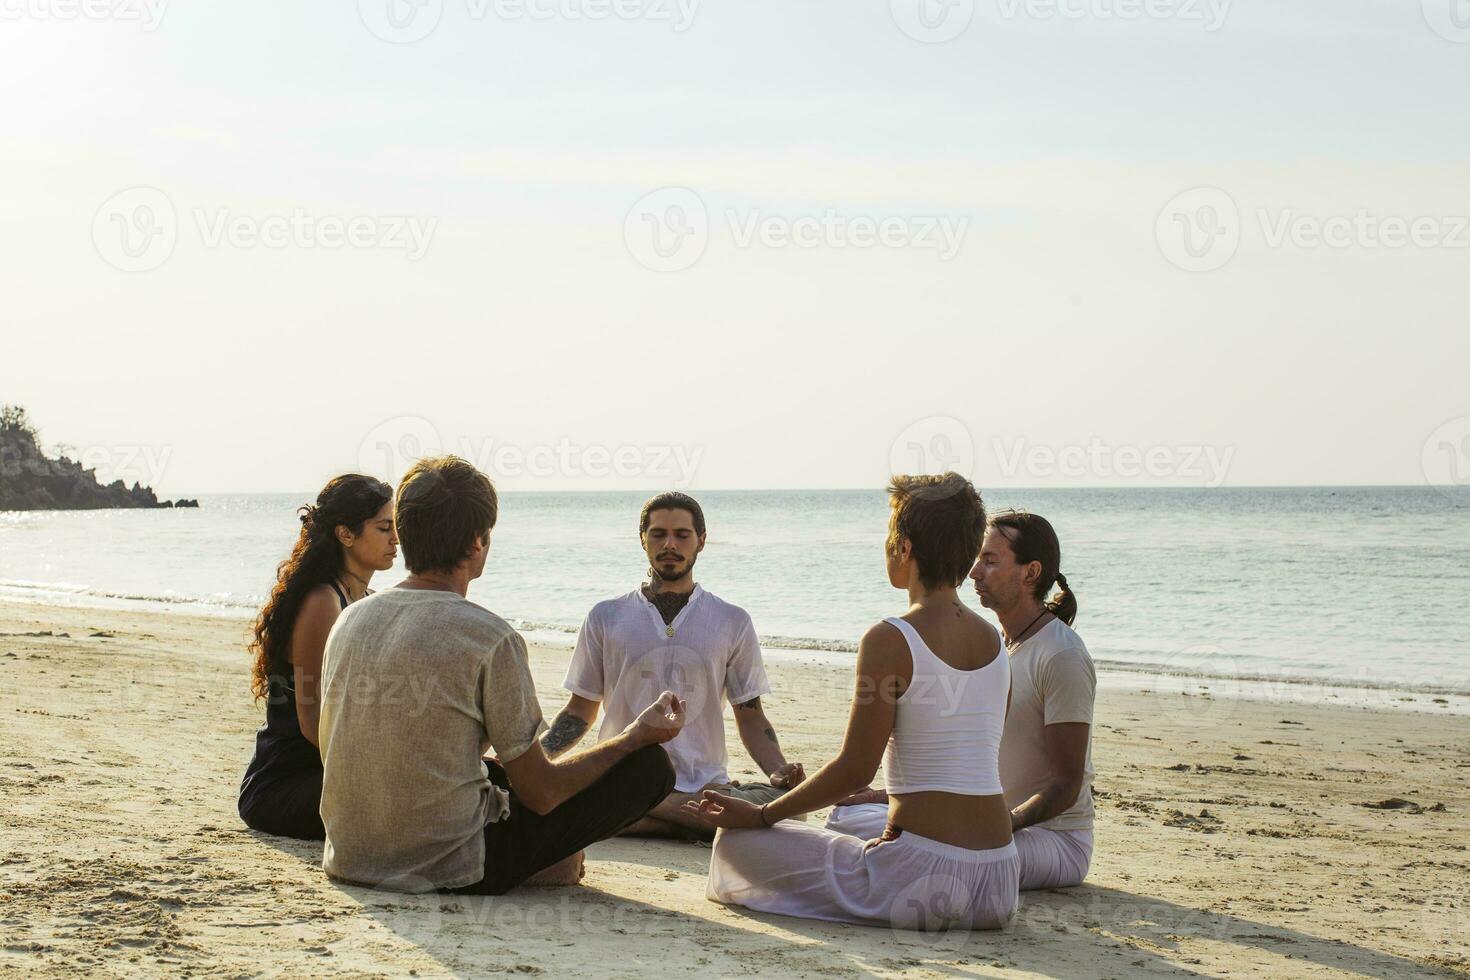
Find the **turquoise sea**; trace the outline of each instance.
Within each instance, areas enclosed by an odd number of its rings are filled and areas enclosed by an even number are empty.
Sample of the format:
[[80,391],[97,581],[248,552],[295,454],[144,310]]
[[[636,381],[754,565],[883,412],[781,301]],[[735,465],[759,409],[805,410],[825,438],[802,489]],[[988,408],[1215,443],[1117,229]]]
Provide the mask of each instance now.
[[[1417,703],[1458,707],[1470,691],[1470,631],[1459,618],[1470,605],[1470,488],[1119,489],[1005,491],[986,498],[989,508],[1024,507],[1049,517],[1062,537],[1064,570],[1080,601],[1077,627],[1105,673],[1114,677],[1174,677],[1219,695],[1289,685],[1304,691],[1413,692]],[[195,510],[0,513],[0,597],[86,605],[175,607],[249,618],[264,596],[299,527],[294,512],[311,494],[205,495]],[[695,575],[707,588],[750,610],[767,650],[842,660],[869,624],[902,608],[902,597],[887,585],[882,560],[887,498],[879,491],[709,491],[698,494],[709,522],[709,540]],[[540,639],[568,643],[593,602],[636,587],[645,569],[636,535],[640,493],[515,493],[504,493],[490,564],[469,595]],[[377,588],[399,580],[401,568],[377,576]],[[1401,700],[1380,692],[1369,699]]]

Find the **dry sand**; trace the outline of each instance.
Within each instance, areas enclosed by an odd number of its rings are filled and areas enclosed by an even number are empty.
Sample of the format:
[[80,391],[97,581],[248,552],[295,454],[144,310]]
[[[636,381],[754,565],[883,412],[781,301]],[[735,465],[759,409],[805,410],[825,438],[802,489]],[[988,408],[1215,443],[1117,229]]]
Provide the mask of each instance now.
[[[1099,848],[1088,883],[1076,889],[1028,894],[1016,924],[1004,933],[928,936],[795,920],[722,908],[703,897],[708,848],[696,844],[618,840],[593,847],[584,886],[522,890],[502,898],[403,896],[331,883],[319,869],[320,845],[273,838],[245,830],[235,814],[235,796],[261,712],[248,695],[243,623],[180,614],[0,604],[0,974],[303,976],[546,974],[559,976],[762,975],[1070,976],[1255,975],[1403,977],[1470,973],[1470,718],[1114,692],[1101,696],[1096,746]],[[837,746],[849,692],[845,673],[817,666],[773,666],[770,709],[789,755],[815,769]],[[547,715],[558,709],[565,650],[535,650],[532,662]],[[732,732],[733,772],[754,772]],[[1392,810],[1364,807],[1392,797],[1413,802]]]

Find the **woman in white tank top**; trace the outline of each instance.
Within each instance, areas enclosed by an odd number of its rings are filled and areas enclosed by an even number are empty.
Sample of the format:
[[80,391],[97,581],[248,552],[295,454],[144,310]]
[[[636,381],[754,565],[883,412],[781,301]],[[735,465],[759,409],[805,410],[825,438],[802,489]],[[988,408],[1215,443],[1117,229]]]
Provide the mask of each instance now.
[[[1015,915],[1019,893],[1019,867],[999,778],[999,747],[1009,695],[1009,663],[996,630],[960,602],[957,591],[977,555],[985,526],[984,506],[970,482],[950,472],[941,477],[898,477],[890,487],[891,515],[886,551],[890,584],[909,593],[908,611],[871,627],[859,645],[856,690],[841,753],[799,787],[761,807],[711,791],[686,807],[720,830],[712,853],[708,893],[710,900],[793,916],[920,929],[1001,928]],[[882,759],[888,783],[888,826],[881,837],[871,841],[787,820],[841,801],[870,783]]]

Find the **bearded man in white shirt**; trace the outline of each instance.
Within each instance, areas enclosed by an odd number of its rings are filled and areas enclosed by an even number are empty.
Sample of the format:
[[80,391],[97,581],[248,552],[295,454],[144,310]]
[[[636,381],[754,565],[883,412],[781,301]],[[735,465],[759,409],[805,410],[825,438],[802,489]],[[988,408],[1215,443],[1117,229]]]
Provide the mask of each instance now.
[[[564,684],[572,697],[540,741],[551,758],[574,747],[605,708],[599,739],[615,736],[648,701],[643,692],[672,690],[687,703],[683,732],[664,745],[676,772],[675,791],[623,834],[709,839],[710,829],[681,808],[708,788],[764,804],[805,779],[802,764],[787,762],[760,700],[771,691],[762,661],[759,643],[748,613],[698,586],[692,572],[707,539],[703,509],[690,495],[668,491],[649,500],[640,513],[639,534],[649,565],[649,581],[628,594],[596,604],[582,625]],[[737,731],[749,754],[769,779],[764,783],[735,783],[728,777],[723,706],[733,704]]]

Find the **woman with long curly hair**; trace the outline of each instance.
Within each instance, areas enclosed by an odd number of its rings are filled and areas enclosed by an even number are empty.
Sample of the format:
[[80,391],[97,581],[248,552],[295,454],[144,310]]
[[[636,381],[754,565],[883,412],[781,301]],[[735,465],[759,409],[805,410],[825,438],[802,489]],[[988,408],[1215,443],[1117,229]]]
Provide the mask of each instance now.
[[242,781],[237,811],[248,826],[273,835],[322,840],[326,833],[319,813],[323,767],[318,747],[319,685],[322,657],[328,635],[342,609],[368,593],[372,573],[389,569],[396,558],[397,541],[393,523],[392,488],[369,476],[350,474],[334,478],[320,491],[315,504],[300,508],[301,529],[290,557],[279,566],[275,585],[254,626],[252,689],[257,700],[266,699],[266,723],[257,731],[255,752]]

